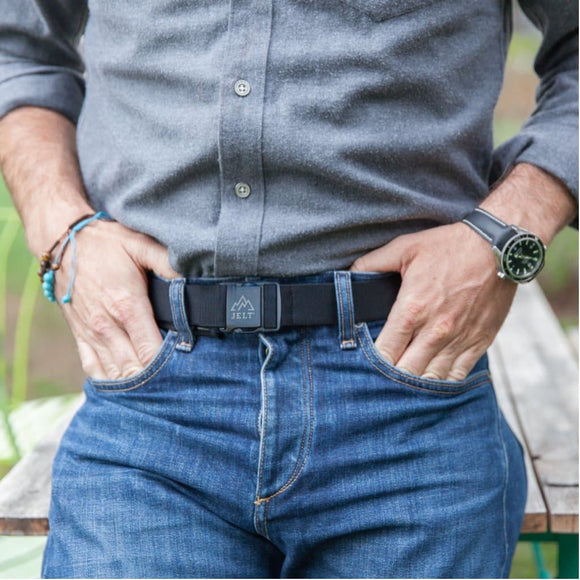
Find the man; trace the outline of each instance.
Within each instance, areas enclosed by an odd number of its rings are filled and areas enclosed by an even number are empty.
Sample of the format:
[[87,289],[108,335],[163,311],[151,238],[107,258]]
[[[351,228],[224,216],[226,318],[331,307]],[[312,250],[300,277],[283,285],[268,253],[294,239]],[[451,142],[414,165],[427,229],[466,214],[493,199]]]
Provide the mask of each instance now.
[[[115,221],[95,221],[77,233],[76,272],[71,271],[72,252],[67,249],[56,275],[55,295],[75,337],[87,380],[87,401],[70,426],[55,462],[49,538],[42,575],[49,577],[506,577],[526,504],[522,451],[497,408],[483,355],[504,320],[519,281],[533,277],[542,266],[544,244],[575,217],[577,192],[577,5],[569,0],[521,0],[525,12],[545,33],[535,66],[541,78],[537,109],[518,136],[492,152],[491,124],[511,28],[510,3],[443,0],[199,1],[93,2],[4,0],[0,24],[0,160],[33,253],[40,256],[81,216],[105,210]],[[72,301],[62,300],[73,275]],[[83,59],[76,48],[83,33]]]

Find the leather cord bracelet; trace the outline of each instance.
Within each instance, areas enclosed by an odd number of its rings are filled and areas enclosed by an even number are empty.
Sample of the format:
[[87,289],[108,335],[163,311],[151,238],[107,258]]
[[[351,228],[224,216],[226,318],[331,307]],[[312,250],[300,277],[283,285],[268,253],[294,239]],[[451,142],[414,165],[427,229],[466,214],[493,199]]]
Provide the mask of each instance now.
[[[51,247],[48,251],[43,253],[40,258],[40,267],[38,274],[41,280],[44,294],[49,301],[56,302],[56,298],[54,292],[55,271],[59,269],[62,262],[62,258],[65,250],[68,244],[72,245],[73,253],[71,260],[71,268],[68,287],[65,295],[62,299],[62,304],[70,303],[72,290],[76,273],[76,245],[75,234],[94,221],[101,219],[112,220],[112,218],[103,211],[92,214],[87,214],[73,222]],[[53,253],[60,244],[58,252],[53,260]]]

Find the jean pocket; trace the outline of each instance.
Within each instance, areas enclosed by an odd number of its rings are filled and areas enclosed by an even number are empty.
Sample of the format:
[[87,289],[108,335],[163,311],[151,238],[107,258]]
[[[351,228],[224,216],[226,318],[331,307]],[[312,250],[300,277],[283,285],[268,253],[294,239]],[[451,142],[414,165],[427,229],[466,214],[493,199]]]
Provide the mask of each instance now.
[[140,371],[134,375],[124,378],[111,380],[107,379],[95,379],[91,377],[87,377],[88,382],[94,386],[97,391],[118,392],[133,390],[141,387],[147,384],[160,373],[170,359],[177,345],[179,334],[173,330],[161,330],[162,335],[164,336],[163,341],[152,360]]
[[398,17],[430,5],[441,0],[340,0],[350,6],[361,11],[377,22],[380,22]]
[[374,342],[384,324],[384,320],[371,323],[359,323],[355,327],[358,343],[366,363],[376,372],[397,383],[414,389],[433,392],[445,395],[452,395],[461,393],[486,384],[491,384],[486,354],[480,359],[466,378],[462,381],[440,380],[431,379],[411,374],[398,368],[384,358],[375,346]]

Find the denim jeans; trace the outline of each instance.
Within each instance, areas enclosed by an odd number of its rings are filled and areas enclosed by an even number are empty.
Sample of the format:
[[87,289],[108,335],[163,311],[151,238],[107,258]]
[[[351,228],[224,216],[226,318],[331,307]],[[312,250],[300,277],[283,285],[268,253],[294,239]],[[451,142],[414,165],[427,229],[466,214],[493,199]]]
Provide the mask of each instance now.
[[521,525],[527,495],[522,449],[498,408],[484,355],[464,382],[436,381],[406,374],[385,361],[373,346],[384,320],[358,324],[353,321],[351,281],[381,274],[337,271],[292,280],[335,282],[339,325],[285,328],[273,333],[227,334],[220,338],[192,335],[183,316],[183,278],[172,283],[171,296],[175,330],[163,331],[164,341],[154,360],[136,376],[116,381],[86,379],[86,401],[67,430],[54,463],[50,531],[43,566],[43,577],[125,578],[264,577],[448,578],[507,577]]

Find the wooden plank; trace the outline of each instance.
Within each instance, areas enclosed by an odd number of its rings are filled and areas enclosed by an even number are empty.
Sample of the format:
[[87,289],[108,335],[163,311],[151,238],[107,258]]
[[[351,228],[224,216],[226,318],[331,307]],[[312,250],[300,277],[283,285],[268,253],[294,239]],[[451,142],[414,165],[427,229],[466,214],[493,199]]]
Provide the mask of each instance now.
[[52,463],[62,435],[78,409],[85,399],[80,396],[78,404],[72,406],[69,412],[47,438],[41,442],[12,469],[0,482],[0,535],[46,535],[48,531],[48,514],[50,499]]
[[546,532],[548,528],[548,513],[527,446],[520,427],[510,394],[506,375],[498,346],[494,343],[489,351],[490,369],[498,403],[507,422],[514,433],[524,447],[524,455],[528,484],[526,507],[521,533],[537,533]]
[[571,346],[538,286],[533,283],[521,287],[508,317],[495,342],[500,353],[519,425],[531,456],[549,514],[549,530],[564,533],[578,533],[578,365],[571,353]]

